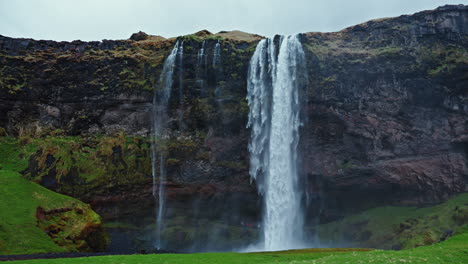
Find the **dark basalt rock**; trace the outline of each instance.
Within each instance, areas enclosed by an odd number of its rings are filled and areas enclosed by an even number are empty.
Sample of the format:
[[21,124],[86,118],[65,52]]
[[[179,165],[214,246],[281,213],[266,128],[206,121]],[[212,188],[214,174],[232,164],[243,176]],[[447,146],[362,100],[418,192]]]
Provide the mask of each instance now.
[[138,41],[144,40],[148,39],[149,35],[144,32],[140,31],[136,33],[133,33],[130,38],[131,40]]

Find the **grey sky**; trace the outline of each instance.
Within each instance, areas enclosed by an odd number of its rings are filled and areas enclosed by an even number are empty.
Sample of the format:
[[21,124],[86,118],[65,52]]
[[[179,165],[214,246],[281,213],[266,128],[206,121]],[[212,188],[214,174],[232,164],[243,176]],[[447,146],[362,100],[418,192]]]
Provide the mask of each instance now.
[[206,29],[212,32],[235,29],[267,36],[278,34],[290,34],[302,32],[321,31],[321,32],[336,31],[371,19],[409,14],[447,4],[468,4],[468,0],[300,0],[108,0],[0,0],[0,35],[41,39],[66,40],[76,40],[126,39],[133,33],[141,30],[151,34],[170,37],[193,33],[202,29]]

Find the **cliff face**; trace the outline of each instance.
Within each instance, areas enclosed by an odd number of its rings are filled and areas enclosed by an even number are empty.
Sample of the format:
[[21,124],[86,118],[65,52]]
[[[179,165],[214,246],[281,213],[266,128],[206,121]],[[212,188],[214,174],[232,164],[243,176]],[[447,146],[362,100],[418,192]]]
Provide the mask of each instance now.
[[[307,186],[310,218],[319,215],[323,223],[345,214],[378,205],[422,205],[444,201],[453,194],[466,191],[468,175],[468,6],[446,6],[434,10],[401,17],[371,21],[334,33],[308,33],[300,35],[307,58],[309,84],[305,92],[303,111],[306,115],[301,132],[302,174]],[[158,81],[164,60],[170,52],[176,40],[138,34],[129,40],[93,42],[58,42],[0,37],[0,125],[7,133],[35,143],[37,150],[29,159],[30,165],[23,175],[54,190],[74,196],[92,204],[105,220],[128,223],[151,230],[154,201],[151,195],[151,165],[148,150],[153,91],[161,88]],[[170,122],[167,152],[168,182],[169,217],[176,223],[182,222],[194,227],[193,219],[221,219],[229,231],[217,236],[215,244],[222,245],[221,239],[230,245],[255,237],[255,230],[239,234],[236,226],[242,221],[257,221],[261,204],[248,175],[248,140],[250,132],[246,127],[248,108],[245,98],[249,60],[260,37],[238,32],[211,33],[203,31],[178,39],[184,42],[183,66],[178,68],[169,107]],[[175,224],[165,235],[173,239],[173,247],[186,248],[192,245],[194,235]],[[113,229],[116,237],[135,236],[144,244],[146,238],[121,226]],[[205,40],[208,64],[202,70],[198,66],[198,54]],[[220,42],[221,62],[214,66],[214,47]],[[203,225],[214,224],[206,220]],[[203,241],[215,241],[207,237]],[[185,219],[176,218],[185,214]]]
[[344,210],[357,204],[366,206],[373,203],[412,204],[436,203],[457,192],[465,191],[467,179],[467,128],[468,62],[467,58],[468,36],[468,10],[466,6],[452,6],[401,17],[372,21],[331,34],[309,33],[304,35],[304,45],[308,52],[311,83],[309,87],[308,122],[303,132],[306,143],[302,145],[306,154],[305,169],[311,178],[323,183],[324,192],[331,198],[330,203],[335,203]]

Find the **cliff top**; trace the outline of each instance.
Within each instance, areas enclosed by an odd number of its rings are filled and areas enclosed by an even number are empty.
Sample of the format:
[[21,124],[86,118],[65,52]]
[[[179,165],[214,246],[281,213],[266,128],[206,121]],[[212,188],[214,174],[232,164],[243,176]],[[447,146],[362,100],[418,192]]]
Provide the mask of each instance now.
[[265,37],[255,34],[253,34],[237,30],[232,30],[234,31],[221,31],[215,34],[215,36],[220,36],[224,38],[242,41],[252,42],[261,40],[261,39]]
[[[400,23],[412,23],[416,21],[420,21],[434,23],[439,23],[444,28],[453,28],[454,24],[464,24],[457,22],[454,18],[465,12],[468,14],[468,5],[459,4],[461,5],[445,5],[432,10],[421,11],[411,15],[403,15],[396,17],[375,19],[357,25],[351,26],[337,32],[330,32],[333,34],[339,34],[370,29],[377,29],[394,25]],[[107,46],[116,44],[126,46],[130,45],[134,41],[148,44],[176,39],[176,37],[166,38],[156,35],[151,35],[141,31],[132,34],[130,38],[125,40],[111,40],[93,41],[87,42],[79,40],[71,41],[36,40],[29,38],[12,38],[0,35],[0,48],[3,49],[7,46],[17,46],[15,45],[9,45],[1,43],[7,41],[16,43],[20,46],[27,46],[32,42],[47,46],[67,46],[86,45],[99,46],[103,45]],[[201,38],[214,37],[221,37],[229,40],[251,42],[258,41],[265,37],[256,34],[248,33],[237,30],[229,31],[221,31],[215,34],[212,33],[207,30],[202,30],[191,35]],[[321,32],[309,32],[304,34],[307,36],[331,34]],[[455,25],[458,33],[468,33],[468,28],[460,28]]]
[[[429,20],[433,20],[433,22],[437,22],[433,15],[445,13],[456,12],[468,12],[468,5],[459,4],[461,5],[446,5],[438,7],[432,10],[426,10],[422,11],[412,14],[401,15],[396,17],[380,18],[371,20],[352,26],[346,28],[338,32],[346,32],[354,29],[357,27],[367,27],[379,23],[383,24],[390,23],[396,23],[407,22],[408,18],[423,19]],[[455,14],[451,14],[452,16]]]

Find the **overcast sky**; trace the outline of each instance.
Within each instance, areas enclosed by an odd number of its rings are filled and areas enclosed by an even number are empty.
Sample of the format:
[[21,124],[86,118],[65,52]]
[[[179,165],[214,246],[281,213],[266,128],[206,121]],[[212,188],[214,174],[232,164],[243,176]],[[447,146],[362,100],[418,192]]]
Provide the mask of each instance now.
[[133,33],[141,30],[150,34],[170,37],[193,33],[203,28],[215,33],[222,30],[240,30],[267,36],[316,31],[326,32],[339,30],[371,19],[409,14],[447,4],[468,4],[468,0],[304,0],[0,0],[0,35],[38,39],[69,40],[79,40],[126,39]]

